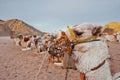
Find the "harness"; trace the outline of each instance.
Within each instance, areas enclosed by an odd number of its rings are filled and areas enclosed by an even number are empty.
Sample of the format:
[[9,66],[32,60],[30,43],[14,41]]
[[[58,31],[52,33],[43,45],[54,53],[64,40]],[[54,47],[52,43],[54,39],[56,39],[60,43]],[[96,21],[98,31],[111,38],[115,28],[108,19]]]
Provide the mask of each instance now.
[[105,60],[97,66],[91,69],[91,71],[97,70],[97,69],[101,67],[105,64]]

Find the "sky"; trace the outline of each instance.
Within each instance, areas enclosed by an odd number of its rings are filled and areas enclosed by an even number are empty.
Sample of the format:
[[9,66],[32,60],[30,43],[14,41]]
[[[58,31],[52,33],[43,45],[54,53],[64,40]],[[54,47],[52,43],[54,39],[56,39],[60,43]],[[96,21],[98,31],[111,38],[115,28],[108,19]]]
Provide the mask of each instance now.
[[110,22],[115,21],[120,22],[120,0],[0,0],[0,18],[1,20],[18,19],[22,20],[30,25],[31,25],[37,29],[44,32],[53,32],[59,30],[68,26],[78,25],[84,23],[91,23],[100,25],[104,25]]

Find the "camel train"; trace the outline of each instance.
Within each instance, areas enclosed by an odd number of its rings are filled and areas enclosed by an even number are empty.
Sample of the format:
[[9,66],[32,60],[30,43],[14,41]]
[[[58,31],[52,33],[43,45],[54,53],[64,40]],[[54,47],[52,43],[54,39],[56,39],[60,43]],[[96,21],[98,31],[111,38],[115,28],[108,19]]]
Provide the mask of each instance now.
[[106,41],[116,41],[120,42],[120,33],[114,33],[110,34],[106,32],[104,28],[100,26],[92,24],[80,24],[82,25],[77,25],[71,28],[68,26],[66,29],[58,31],[54,33],[50,34],[46,34],[42,36],[24,36],[21,34],[18,35],[14,40],[17,46],[21,46],[22,50],[23,51],[37,49],[37,52],[40,53],[46,51],[49,53],[49,61],[54,62],[52,63],[57,64],[57,62],[61,63],[61,66],[63,66],[63,68],[71,68],[76,69],[79,71],[80,75],[80,80],[120,80],[120,74],[118,73],[114,75],[116,76],[112,76],[110,71],[109,60],[110,57],[108,51],[108,47]]

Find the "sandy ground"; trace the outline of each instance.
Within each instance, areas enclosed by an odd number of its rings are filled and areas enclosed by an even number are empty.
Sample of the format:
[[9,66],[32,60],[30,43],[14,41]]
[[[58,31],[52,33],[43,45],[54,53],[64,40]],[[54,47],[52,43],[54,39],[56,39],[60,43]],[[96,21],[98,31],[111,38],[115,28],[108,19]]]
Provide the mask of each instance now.
[[[13,40],[8,37],[0,37],[0,80],[35,80],[35,76],[38,72],[40,66],[42,62],[44,55],[45,54],[38,54],[35,50],[33,51],[21,51],[20,47],[19,47],[15,45]],[[37,80],[65,80],[66,69],[62,69],[61,67],[58,67],[52,64],[47,62],[49,61],[45,60],[44,64],[41,69],[40,74],[38,76]],[[120,44],[116,43],[108,43],[109,45],[109,50],[111,57],[110,63],[112,75],[117,72],[120,72]],[[76,70],[71,70],[70,68],[68,75],[68,79],[66,80],[79,80],[79,72]]]

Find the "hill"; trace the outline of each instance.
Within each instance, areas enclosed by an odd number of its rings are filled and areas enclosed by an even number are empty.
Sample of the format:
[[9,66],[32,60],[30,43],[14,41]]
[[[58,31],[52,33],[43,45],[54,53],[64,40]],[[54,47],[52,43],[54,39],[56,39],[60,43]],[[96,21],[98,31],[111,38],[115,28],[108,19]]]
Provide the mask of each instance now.
[[114,32],[120,32],[120,22],[111,22],[109,23],[104,26],[105,28],[109,28],[114,30]]
[[11,31],[11,29],[5,24],[3,23],[6,21],[0,20],[0,36],[9,36]]
[[38,35],[42,35],[45,33],[36,29],[32,26],[26,23],[21,20],[17,19],[10,19],[12,20],[8,20],[6,21],[0,20],[0,36],[1,34],[7,36],[5,35],[10,35],[11,32],[24,34],[25,35],[29,34],[34,35],[34,34]]

